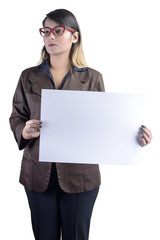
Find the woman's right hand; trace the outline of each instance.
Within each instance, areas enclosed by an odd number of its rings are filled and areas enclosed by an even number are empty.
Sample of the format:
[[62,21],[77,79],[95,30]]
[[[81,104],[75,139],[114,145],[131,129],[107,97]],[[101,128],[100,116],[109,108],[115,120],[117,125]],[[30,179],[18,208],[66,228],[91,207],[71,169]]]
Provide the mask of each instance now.
[[27,121],[25,126],[22,131],[22,136],[23,138],[28,140],[31,139],[36,138],[40,136],[40,129],[42,126],[42,122],[40,120],[32,119],[28,121]]

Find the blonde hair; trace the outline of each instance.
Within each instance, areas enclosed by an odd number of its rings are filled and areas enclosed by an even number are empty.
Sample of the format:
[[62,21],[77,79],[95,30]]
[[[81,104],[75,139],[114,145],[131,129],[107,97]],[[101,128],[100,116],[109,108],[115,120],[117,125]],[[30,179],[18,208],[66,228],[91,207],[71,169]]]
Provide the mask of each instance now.
[[82,67],[86,67],[87,65],[84,55],[83,49],[82,46],[82,42],[80,42],[75,48],[72,54],[71,59],[72,65],[73,65],[80,68]]

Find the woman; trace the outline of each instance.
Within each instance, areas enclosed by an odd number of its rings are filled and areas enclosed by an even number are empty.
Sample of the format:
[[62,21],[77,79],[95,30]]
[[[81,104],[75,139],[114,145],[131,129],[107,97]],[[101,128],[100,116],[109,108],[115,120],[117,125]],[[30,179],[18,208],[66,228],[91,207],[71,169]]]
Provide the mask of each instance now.
[[[20,149],[24,149],[20,178],[20,182],[24,185],[31,210],[32,224],[35,239],[40,240],[60,240],[61,231],[63,240],[87,240],[89,235],[89,229],[92,210],[98,193],[100,182],[100,177],[99,166],[94,164],[43,163],[38,161],[39,143],[40,129],[43,124],[40,120],[40,111],[41,89],[55,89],[72,90],[95,91],[104,91],[104,87],[102,75],[95,70],[87,67],[85,61],[82,49],[81,34],[79,26],[75,17],[71,12],[63,9],[59,9],[49,13],[43,22],[43,28],[40,28],[40,33],[43,38],[44,44],[42,51],[42,63],[38,66],[27,69],[22,72],[13,100],[13,110],[10,119],[11,128]],[[141,126],[139,133],[139,141],[142,147],[150,142],[152,137],[150,131],[146,126]],[[53,112],[55,106],[53,102]]]

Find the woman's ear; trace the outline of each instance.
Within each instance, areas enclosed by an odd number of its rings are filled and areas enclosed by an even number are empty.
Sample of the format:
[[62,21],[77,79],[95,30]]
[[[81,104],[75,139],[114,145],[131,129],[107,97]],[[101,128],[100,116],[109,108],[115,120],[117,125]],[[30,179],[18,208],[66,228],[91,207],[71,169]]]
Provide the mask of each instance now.
[[78,42],[79,38],[79,33],[78,32],[74,32],[72,35],[72,43],[74,43]]

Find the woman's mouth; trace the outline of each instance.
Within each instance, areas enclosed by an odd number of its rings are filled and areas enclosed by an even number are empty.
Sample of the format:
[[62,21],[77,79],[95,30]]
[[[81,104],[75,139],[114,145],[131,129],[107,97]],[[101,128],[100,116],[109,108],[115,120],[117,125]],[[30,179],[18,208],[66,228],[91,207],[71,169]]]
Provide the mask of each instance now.
[[55,44],[50,44],[47,46],[51,47],[58,46]]

